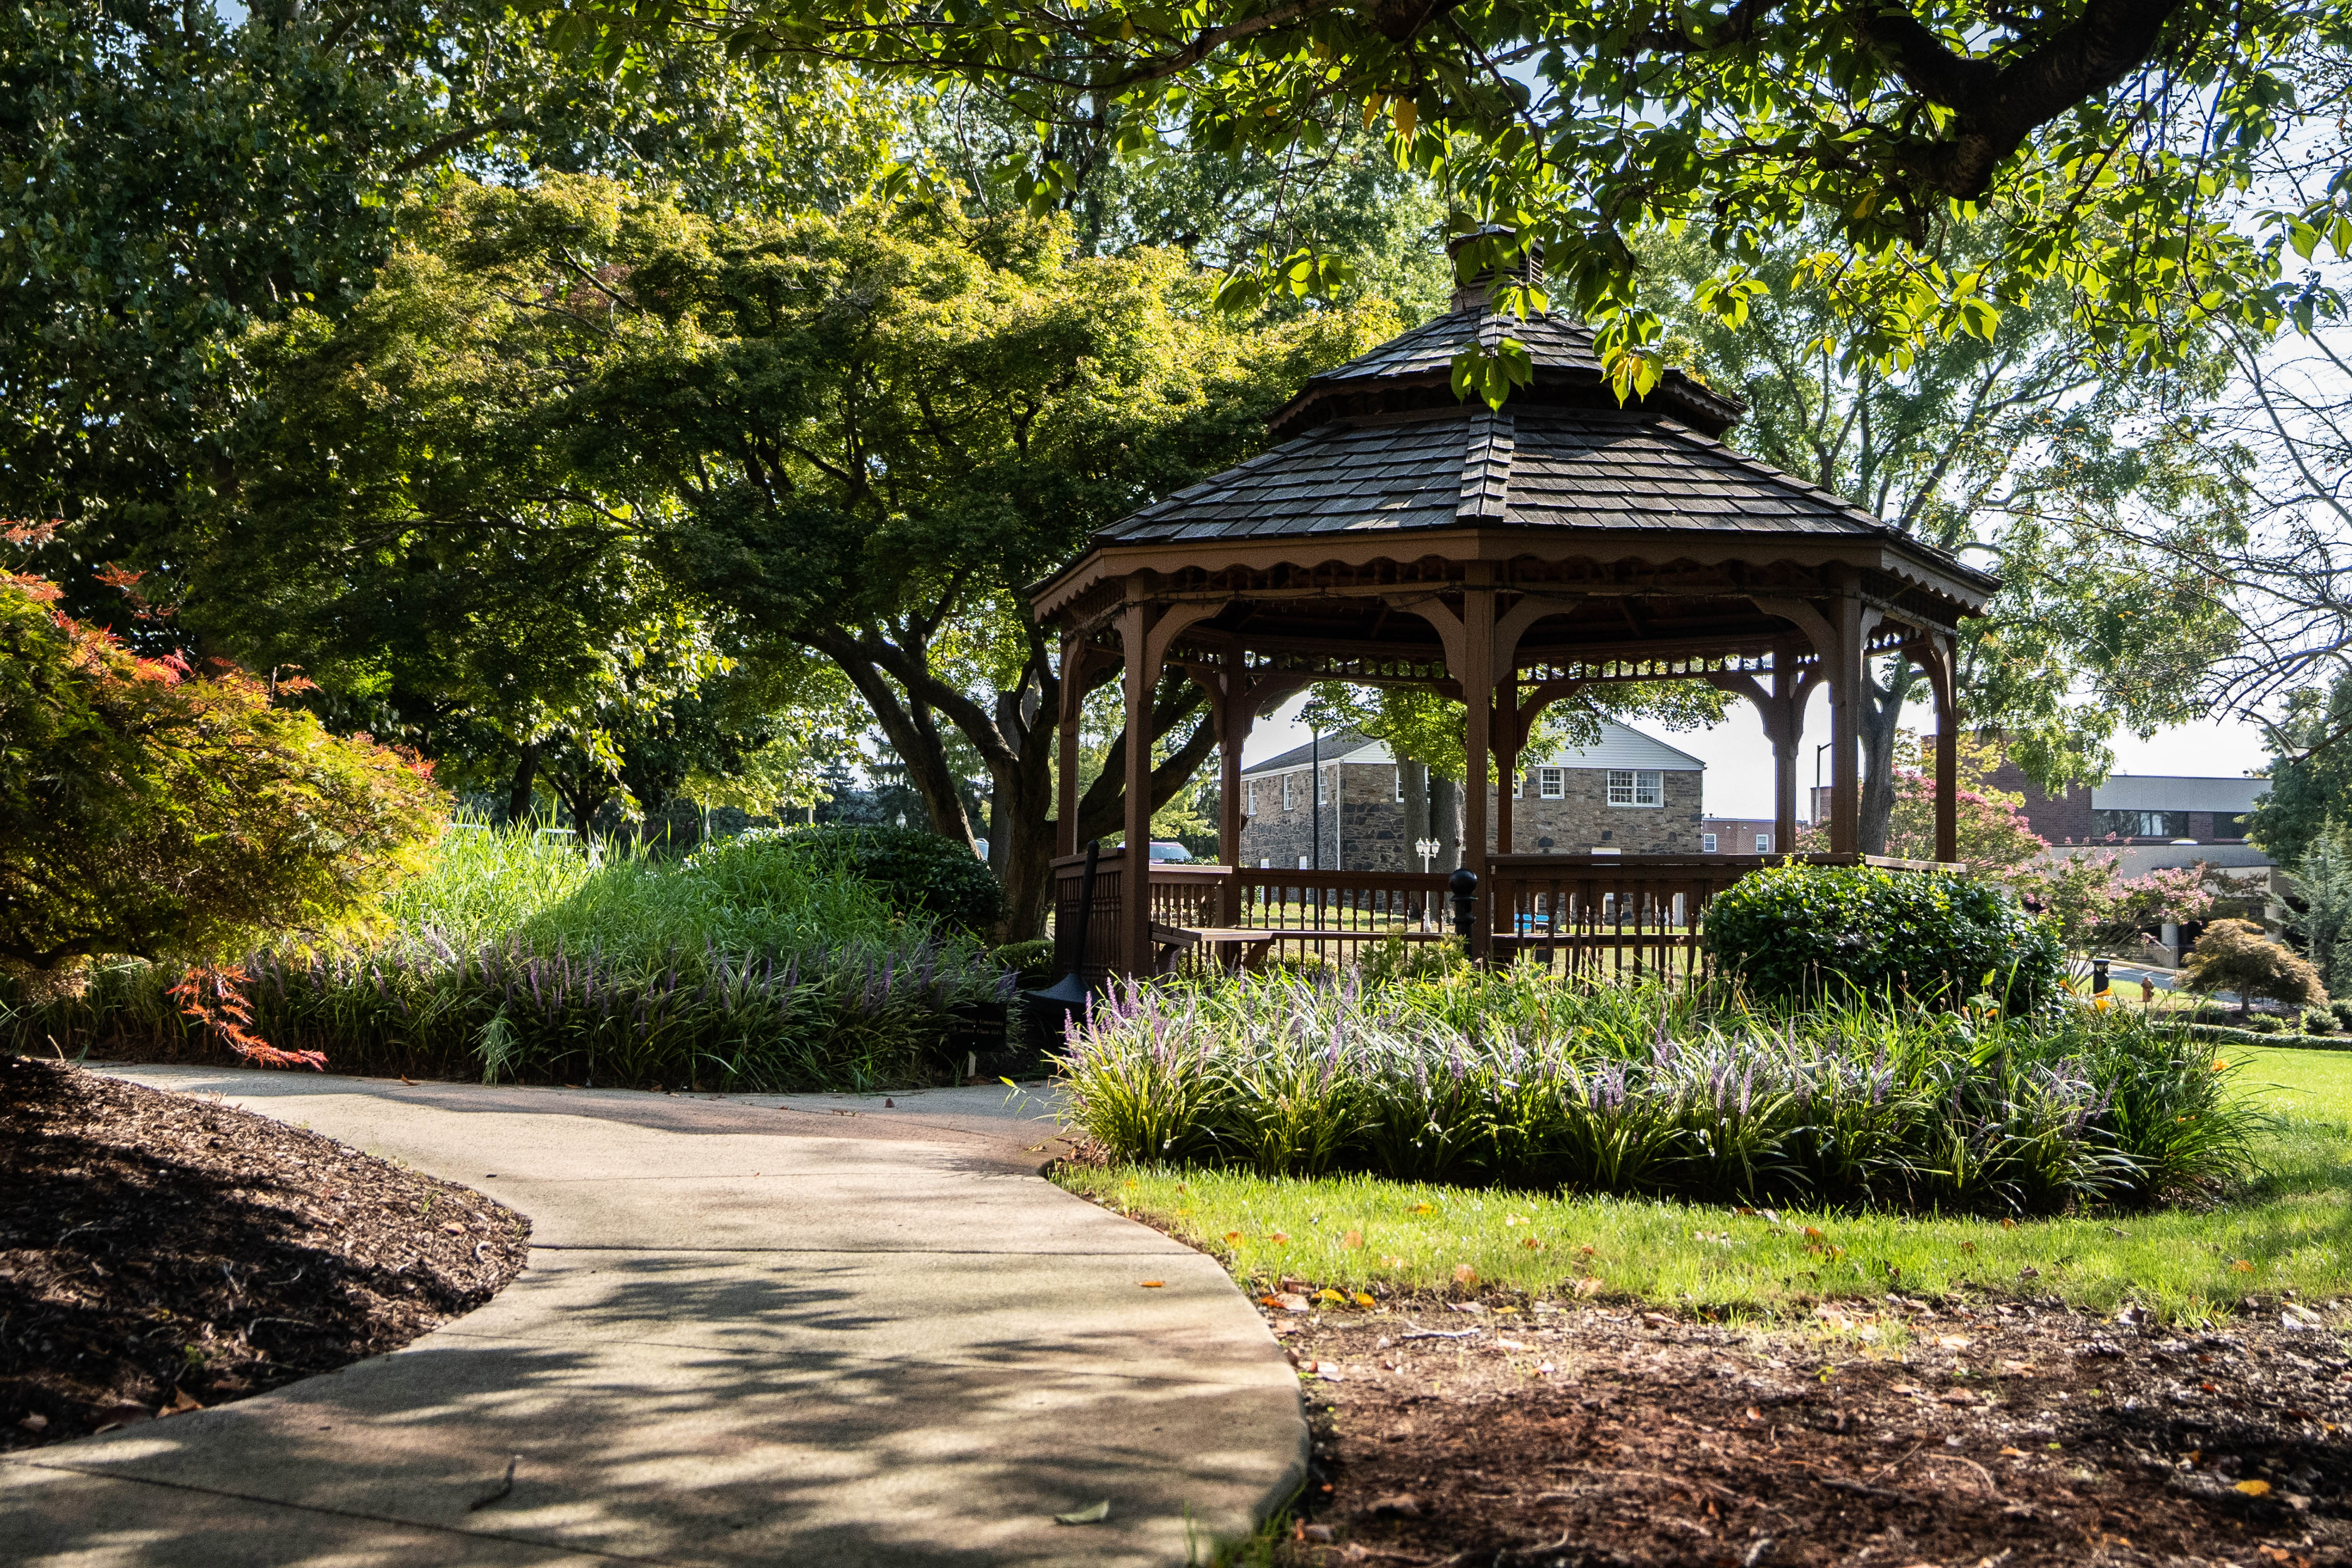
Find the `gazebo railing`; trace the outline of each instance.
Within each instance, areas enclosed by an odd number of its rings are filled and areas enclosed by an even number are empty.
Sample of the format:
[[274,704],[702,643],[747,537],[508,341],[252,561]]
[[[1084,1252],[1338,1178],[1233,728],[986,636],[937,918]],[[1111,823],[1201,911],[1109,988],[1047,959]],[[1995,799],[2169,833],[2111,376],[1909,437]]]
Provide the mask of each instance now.
[[[1668,856],[1515,855],[1493,857],[1476,901],[1494,963],[1531,960],[1562,972],[1616,976],[1647,974],[1692,984],[1705,976],[1704,911],[1714,897],[1748,873],[1789,858],[1777,856]],[[1310,954],[1330,963],[1360,962],[1362,949],[1391,940],[1439,941],[1454,931],[1445,873],[1236,868],[1217,864],[1153,865],[1149,878],[1156,950],[1135,968],[1150,973],[1264,965],[1285,956]],[[1126,889],[1124,857],[1113,851],[1100,858],[1085,973],[1091,982],[1128,971],[1119,913]],[[1066,970],[1076,924],[1083,857],[1055,860],[1055,925],[1059,964]],[[1793,858],[1814,865],[1871,864],[1899,869],[1947,869],[1935,863],[1851,855],[1807,854]]]

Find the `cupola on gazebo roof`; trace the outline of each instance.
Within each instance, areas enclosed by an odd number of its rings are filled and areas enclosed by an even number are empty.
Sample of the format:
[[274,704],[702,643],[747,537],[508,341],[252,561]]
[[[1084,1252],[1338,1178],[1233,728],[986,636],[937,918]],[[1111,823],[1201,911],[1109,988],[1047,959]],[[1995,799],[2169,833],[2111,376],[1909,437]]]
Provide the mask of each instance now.
[[[1793,843],[1797,742],[1811,689],[1827,681],[1832,695],[1832,850],[1858,850],[1858,720],[1865,658],[1901,648],[1928,670],[1937,695],[1941,748],[1950,750],[1952,641],[1958,620],[1979,613],[1998,581],[1823,490],[1724,444],[1745,405],[1680,371],[1668,371],[1644,398],[1621,405],[1584,327],[1557,316],[1520,317],[1489,309],[1490,278],[1457,290],[1454,310],[1310,381],[1268,421],[1277,446],[1136,512],[1100,532],[1079,559],[1033,590],[1034,612],[1065,636],[1064,756],[1075,756],[1077,703],[1108,663],[1125,667],[1130,733],[1143,727],[1150,691],[1171,659],[1209,688],[1224,758],[1227,847],[1238,841],[1234,803],[1241,742],[1255,717],[1314,679],[1427,685],[1466,700],[1470,769],[1465,863],[1483,874],[1487,858],[1485,784],[1490,754],[1508,777],[1529,725],[1544,705],[1592,683],[1673,679],[1705,680],[1754,700],[1775,747],[1781,844]],[[1527,346],[1534,374],[1497,411],[1454,393],[1453,360],[1473,340],[1491,348],[1507,335]],[[1129,755],[1130,842],[1143,842],[1149,757]],[[1941,758],[1940,856],[1950,859],[1952,757]],[[1075,774],[1064,776],[1063,852],[1076,851]],[[1507,792],[1497,799],[1496,854],[1511,853]]]

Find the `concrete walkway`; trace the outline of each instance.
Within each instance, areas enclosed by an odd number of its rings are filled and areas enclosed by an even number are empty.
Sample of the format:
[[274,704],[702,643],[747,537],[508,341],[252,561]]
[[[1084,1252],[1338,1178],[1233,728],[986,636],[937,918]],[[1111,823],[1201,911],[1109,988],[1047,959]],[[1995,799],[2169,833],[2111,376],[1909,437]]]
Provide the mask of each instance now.
[[[1179,1564],[1249,1529],[1302,1479],[1306,1441],[1296,1378],[1254,1310],[1213,1260],[1064,1193],[1037,1176],[1055,1131],[1040,1101],[1008,1107],[1001,1087],[866,1099],[656,1096],[639,1092],[484,1088],[231,1070],[141,1068],[121,1075],[161,1089],[210,1094],[495,1194],[534,1222],[529,1268],[492,1302],[402,1351],[241,1403],[0,1459],[0,1563],[14,1564],[521,1564],[605,1561],[786,1564]],[[1051,1516],[1107,1500],[1106,1522],[1059,1527]]]

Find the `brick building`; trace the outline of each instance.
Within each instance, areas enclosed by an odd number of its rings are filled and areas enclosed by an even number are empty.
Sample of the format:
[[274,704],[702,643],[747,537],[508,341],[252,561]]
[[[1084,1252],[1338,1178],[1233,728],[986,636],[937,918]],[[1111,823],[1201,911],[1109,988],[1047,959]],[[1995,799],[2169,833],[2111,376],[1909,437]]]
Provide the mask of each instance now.
[[1701,820],[1699,850],[1704,853],[1735,855],[1785,853],[1795,847],[1776,844],[1777,824],[1769,818],[1741,818],[1704,816]]
[[[1343,731],[1242,770],[1243,866],[1360,870],[1418,870],[1422,864],[1405,833],[1404,774],[1385,744]],[[1696,853],[1700,851],[1704,763],[1641,731],[1603,719],[1598,743],[1520,770],[1514,787],[1514,847],[1519,853]]]
[[[2022,796],[2021,813],[2034,832],[2054,847],[2092,844],[2118,847],[2187,844],[2231,846],[2245,844],[2247,816],[2269,785],[2267,778],[2116,773],[2096,786],[2071,784],[2055,795],[2038,787],[2014,762],[2004,759],[1986,780],[1993,789]],[[1828,791],[1818,786],[1812,791],[1816,819],[1826,803]],[[1923,747],[1932,747],[1932,736],[1923,739]]]

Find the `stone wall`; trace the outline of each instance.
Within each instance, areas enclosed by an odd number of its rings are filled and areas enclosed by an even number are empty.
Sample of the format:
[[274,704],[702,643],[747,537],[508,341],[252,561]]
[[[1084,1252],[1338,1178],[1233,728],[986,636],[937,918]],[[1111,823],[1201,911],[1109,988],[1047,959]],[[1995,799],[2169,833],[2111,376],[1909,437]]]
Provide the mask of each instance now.
[[1663,773],[1663,806],[1612,806],[1607,800],[1607,769],[1565,769],[1564,798],[1540,799],[1536,771],[1528,769],[1523,794],[1514,799],[1514,852],[1584,854],[1598,849],[1614,849],[1625,854],[1699,853],[1704,773],[1694,771],[1670,771]]
[[[1607,803],[1607,769],[1567,769],[1563,799],[1539,799],[1535,774],[1529,772],[1525,794],[1514,800],[1514,850],[1518,853],[1588,853],[1598,847],[1630,854],[1699,853],[1704,774],[1692,771],[1664,773],[1662,807],[1612,806]],[[1328,869],[1400,871],[1422,868],[1405,832],[1403,805],[1396,800],[1396,771],[1388,764],[1325,764],[1344,774],[1338,808],[1325,806],[1321,863]],[[1278,775],[1258,779],[1258,811],[1244,819],[1242,866],[1255,868],[1263,859],[1276,868],[1296,868],[1312,847],[1310,776],[1303,769],[1294,773],[1294,807],[1281,810]],[[1496,795],[1489,789],[1490,848]]]

